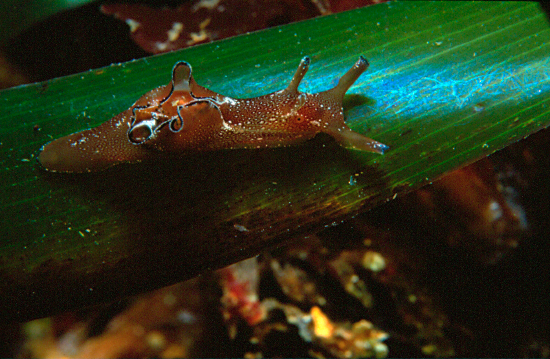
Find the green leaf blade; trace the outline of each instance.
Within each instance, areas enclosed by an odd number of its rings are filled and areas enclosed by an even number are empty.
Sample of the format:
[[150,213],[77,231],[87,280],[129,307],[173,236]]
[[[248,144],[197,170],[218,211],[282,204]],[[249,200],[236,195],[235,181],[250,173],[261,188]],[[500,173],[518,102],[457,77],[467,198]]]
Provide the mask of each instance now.
[[[550,78],[549,66],[550,32],[545,16],[535,3],[493,2],[394,2],[311,20],[197,47],[0,92],[0,180],[3,241],[0,246],[1,314],[6,317],[29,317],[134,293],[188,278],[205,269],[219,267],[251,255],[295,236],[318,231],[385,201],[406,190],[417,188],[445,173],[518,140],[549,124]],[[287,85],[302,56],[312,57],[311,67],[300,89],[311,93],[328,89],[363,54],[372,65],[347,94],[345,112],[349,127],[392,147],[384,156],[342,149],[324,136],[300,146],[262,151],[221,151],[191,155],[183,159],[151,164],[122,165],[100,173],[85,175],[64,175],[45,173],[35,163],[40,147],[52,139],[98,125],[130,106],[142,93],[168,82],[173,64],[182,59],[192,64],[196,82],[222,94],[243,98],[278,91]]]

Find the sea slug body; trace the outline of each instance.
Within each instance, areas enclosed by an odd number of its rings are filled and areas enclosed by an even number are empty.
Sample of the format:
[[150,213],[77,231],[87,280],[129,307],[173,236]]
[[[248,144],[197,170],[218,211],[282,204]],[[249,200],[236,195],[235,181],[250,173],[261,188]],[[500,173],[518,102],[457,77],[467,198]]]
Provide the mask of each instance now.
[[236,99],[216,93],[197,84],[192,76],[191,66],[182,60],[173,67],[171,84],[148,91],[128,109],[100,126],[57,139],[43,146],[38,160],[46,170],[58,172],[89,172],[101,170],[119,163],[136,162],[157,157],[160,151],[173,153],[208,150],[275,147],[291,145],[310,139],[321,132],[329,134],[341,145],[348,148],[382,154],[389,147],[351,130],[344,122],[342,102],[345,93],[368,67],[368,61],[362,57],[341,77],[335,88],[319,93],[311,94],[298,91],[298,86],[308,70],[310,61],[307,56],[302,59],[288,87],[277,92],[254,98]]

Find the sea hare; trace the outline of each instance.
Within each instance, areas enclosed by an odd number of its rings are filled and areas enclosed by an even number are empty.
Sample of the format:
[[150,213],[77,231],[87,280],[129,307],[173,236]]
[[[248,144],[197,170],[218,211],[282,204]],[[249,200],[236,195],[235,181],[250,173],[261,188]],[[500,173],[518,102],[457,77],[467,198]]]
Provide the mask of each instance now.
[[131,107],[100,126],[57,139],[45,145],[38,159],[45,169],[58,172],[88,172],[101,170],[116,164],[154,158],[162,152],[176,153],[188,151],[275,147],[291,145],[310,139],[322,132],[330,135],[341,145],[347,148],[383,154],[387,146],[353,131],[345,124],[342,105],[344,94],[369,65],[363,56],[341,77],[337,85],[329,90],[314,94],[299,92],[298,87],[308,69],[310,61],[307,56],[302,59],[294,76],[285,89],[255,98],[237,99],[218,94],[197,84],[193,78],[191,66],[186,62],[177,62],[173,69],[171,84],[148,91]]

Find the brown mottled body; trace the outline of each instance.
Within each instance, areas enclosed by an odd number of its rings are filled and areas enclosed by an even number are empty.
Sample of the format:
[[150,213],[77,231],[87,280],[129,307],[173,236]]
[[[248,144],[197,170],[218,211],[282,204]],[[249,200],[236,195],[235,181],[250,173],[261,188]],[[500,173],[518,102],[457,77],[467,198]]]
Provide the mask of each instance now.
[[368,62],[362,56],[355,64],[339,81],[337,86],[329,90],[315,94],[298,92],[298,87],[309,67],[309,58],[304,57],[287,89],[259,97],[246,99],[235,99],[218,94],[197,84],[192,77],[190,64],[178,61],[173,70],[172,83],[150,91],[140,98],[133,106],[100,126],[58,139],[44,146],[38,160],[48,170],[62,172],[85,172],[96,171],[123,162],[136,162],[157,156],[159,151],[180,152],[191,150],[211,150],[241,148],[256,148],[286,146],[307,140],[322,132],[329,134],[344,147],[378,153],[382,153],[388,147],[353,131],[344,122],[342,102],[345,93],[368,66]]

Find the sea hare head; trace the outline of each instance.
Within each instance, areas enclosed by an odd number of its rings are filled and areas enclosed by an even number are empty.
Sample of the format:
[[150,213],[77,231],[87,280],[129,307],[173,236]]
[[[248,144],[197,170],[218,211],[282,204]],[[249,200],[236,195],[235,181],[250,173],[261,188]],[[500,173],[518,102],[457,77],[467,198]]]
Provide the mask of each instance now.
[[190,76],[190,70],[188,63],[180,62],[174,67],[173,78],[171,84],[154,89],[146,93],[127,110],[114,117],[109,121],[97,127],[76,133],[54,140],[43,147],[38,159],[42,166],[49,171],[58,172],[88,172],[101,170],[122,162],[137,162],[155,156],[155,147],[148,144],[141,146],[135,144],[141,144],[159,135],[161,128],[171,121],[178,118],[178,106],[193,100],[189,92],[181,84],[184,79],[188,80]]

